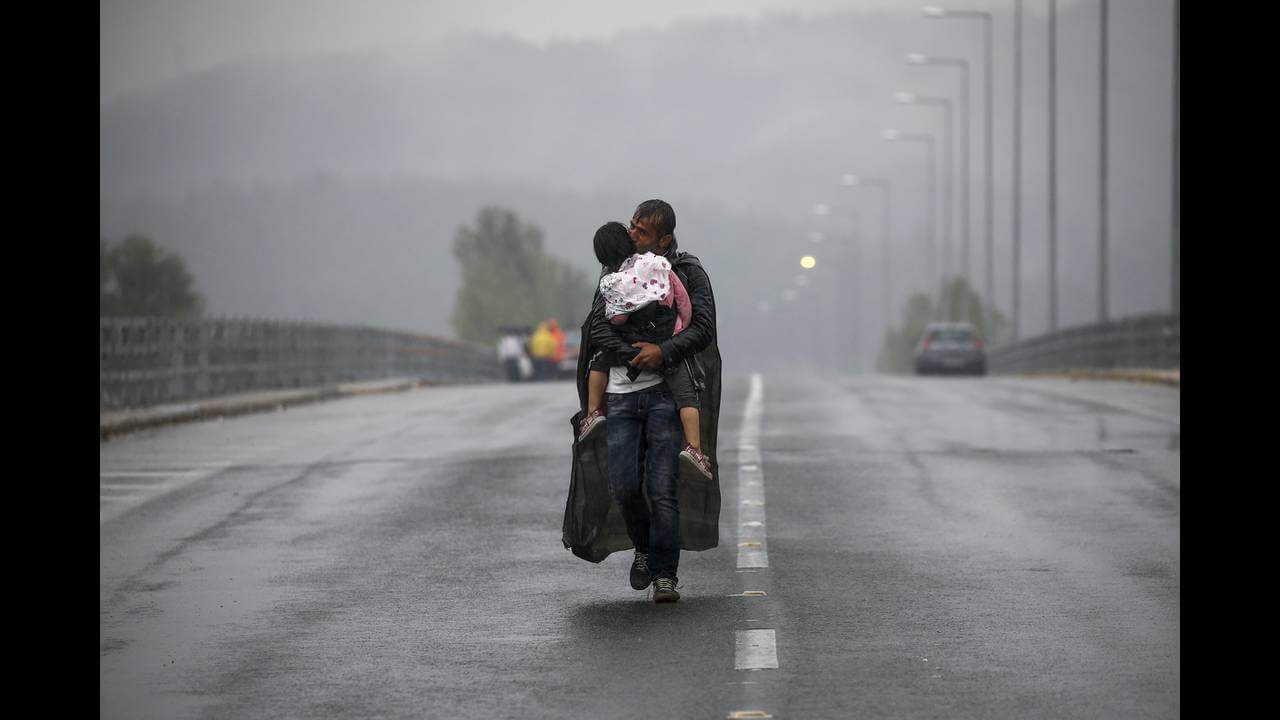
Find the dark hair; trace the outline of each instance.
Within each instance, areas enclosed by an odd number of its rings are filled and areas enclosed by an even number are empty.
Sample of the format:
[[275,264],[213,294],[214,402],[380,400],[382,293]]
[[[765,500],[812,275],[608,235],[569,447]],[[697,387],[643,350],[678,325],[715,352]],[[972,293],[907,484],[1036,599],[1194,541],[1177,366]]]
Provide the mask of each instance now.
[[657,199],[652,199],[642,202],[636,209],[632,217],[643,219],[650,219],[654,220],[658,240],[668,234],[673,234],[676,224],[676,218],[673,208],[663,200]]
[[603,225],[596,231],[593,241],[594,250],[598,261],[612,272],[616,272],[623,261],[635,252],[635,247],[626,226],[619,222],[612,221]]

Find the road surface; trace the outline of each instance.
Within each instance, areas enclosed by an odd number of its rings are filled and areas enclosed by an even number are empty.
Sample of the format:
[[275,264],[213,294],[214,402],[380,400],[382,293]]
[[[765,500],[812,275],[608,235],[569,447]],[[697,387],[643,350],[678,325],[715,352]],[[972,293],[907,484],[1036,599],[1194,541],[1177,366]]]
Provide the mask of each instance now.
[[1179,716],[1179,390],[1161,386],[1016,378],[802,377],[744,375],[725,377],[720,431],[721,543],[714,551],[681,554],[679,603],[656,605],[626,582],[631,553],[616,553],[597,566],[573,557],[560,543],[575,392],[566,382],[424,388],[145,431],[104,441],[100,451],[100,710],[103,718],[302,717],[578,718],[875,717],[946,718],[1166,718]]

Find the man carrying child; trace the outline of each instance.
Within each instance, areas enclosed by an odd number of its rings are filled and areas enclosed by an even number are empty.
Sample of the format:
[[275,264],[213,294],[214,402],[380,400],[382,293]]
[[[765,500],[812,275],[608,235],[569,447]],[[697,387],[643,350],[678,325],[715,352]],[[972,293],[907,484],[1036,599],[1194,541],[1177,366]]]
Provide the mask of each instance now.
[[[631,586],[638,590],[654,585],[654,602],[677,602],[679,549],[701,550],[717,546],[719,499],[715,454],[720,390],[720,358],[716,341],[714,298],[708,277],[697,257],[677,249],[674,211],[664,200],[650,200],[638,205],[628,230],[635,254],[626,269],[637,277],[649,277],[655,288],[670,275],[670,292],[654,292],[654,301],[631,312],[621,295],[613,294],[613,307],[598,294],[589,323],[589,337],[583,338],[583,352],[591,358],[590,379],[579,373],[579,396],[588,406],[580,430],[580,442],[604,426],[608,448],[608,487],[620,510],[635,552],[630,572]],[[680,462],[706,478],[706,490],[681,520],[679,477]],[[608,225],[596,236],[597,255],[601,255],[601,233],[607,234]],[[620,270],[601,257],[607,271]],[[636,334],[646,329],[652,333],[644,340]],[[605,413],[598,412],[603,388]],[[681,308],[679,298],[687,293],[687,303]]]

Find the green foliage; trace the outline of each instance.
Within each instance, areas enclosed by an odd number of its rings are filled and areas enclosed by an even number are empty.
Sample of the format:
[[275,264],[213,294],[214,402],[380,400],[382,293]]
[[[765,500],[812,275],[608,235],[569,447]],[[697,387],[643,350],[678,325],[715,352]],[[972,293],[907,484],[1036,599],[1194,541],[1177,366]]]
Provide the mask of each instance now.
[[992,306],[988,306],[992,331],[987,330],[987,320],[982,311],[983,305],[982,298],[962,278],[956,277],[947,284],[940,296],[951,301],[938,307],[929,296],[922,293],[912,294],[904,308],[902,325],[887,330],[876,364],[878,371],[888,373],[910,373],[913,369],[913,353],[927,323],[937,321],[967,321],[977,327],[986,347],[995,347],[1011,340],[1011,325],[1007,318]]
[[931,299],[923,293],[916,293],[909,298],[903,311],[903,322],[900,327],[886,329],[885,337],[876,364],[877,371],[885,373],[907,373],[912,371],[913,350],[914,345],[921,335],[925,327],[935,314],[935,306]]
[[[514,325],[534,326],[547,318],[555,318],[563,330],[576,327],[589,310],[593,286],[586,273],[543,253],[543,234],[540,228],[522,222],[513,211],[496,207],[485,207],[478,213],[475,225],[458,227],[452,251],[461,265],[462,278],[451,319],[456,334],[460,339],[482,343],[496,342],[499,327]],[[590,244],[584,239],[584,252],[590,252]]]
[[117,245],[100,236],[100,316],[199,317],[203,312],[204,300],[194,287],[194,279],[181,257],[155,245],[149,238],[139,235],[130,235]]

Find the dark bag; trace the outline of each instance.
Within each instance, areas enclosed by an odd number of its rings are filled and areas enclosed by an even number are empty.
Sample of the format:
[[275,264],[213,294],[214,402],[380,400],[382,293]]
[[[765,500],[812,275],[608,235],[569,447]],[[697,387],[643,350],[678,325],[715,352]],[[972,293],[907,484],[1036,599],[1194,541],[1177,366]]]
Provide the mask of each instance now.
[[[580,410],[570,419],[573,437],[571,478],[562,528],[562,542],[576,557],[598,564],[611,553],[633,548],[620,511],[609,494],[607,465],[608,447],[604,433],[585,443],[578,442],[577,435],[580,422],[585,416],[585,410]],[[717,482],[681,466],[677,492],[680,520],[681,550],[698,551],[715,548],[718,544],[720,494]]]
[[633,548],[620,512],[609,494],[607,467],[608,445],[602,432],[593,440],[581,444],[577,439],[579,424],[586,414],[585,410],[579,410],[570,420],[573,434],[571,478],[562,528],[562,544],[577,557],[597,564],[613,552]]

